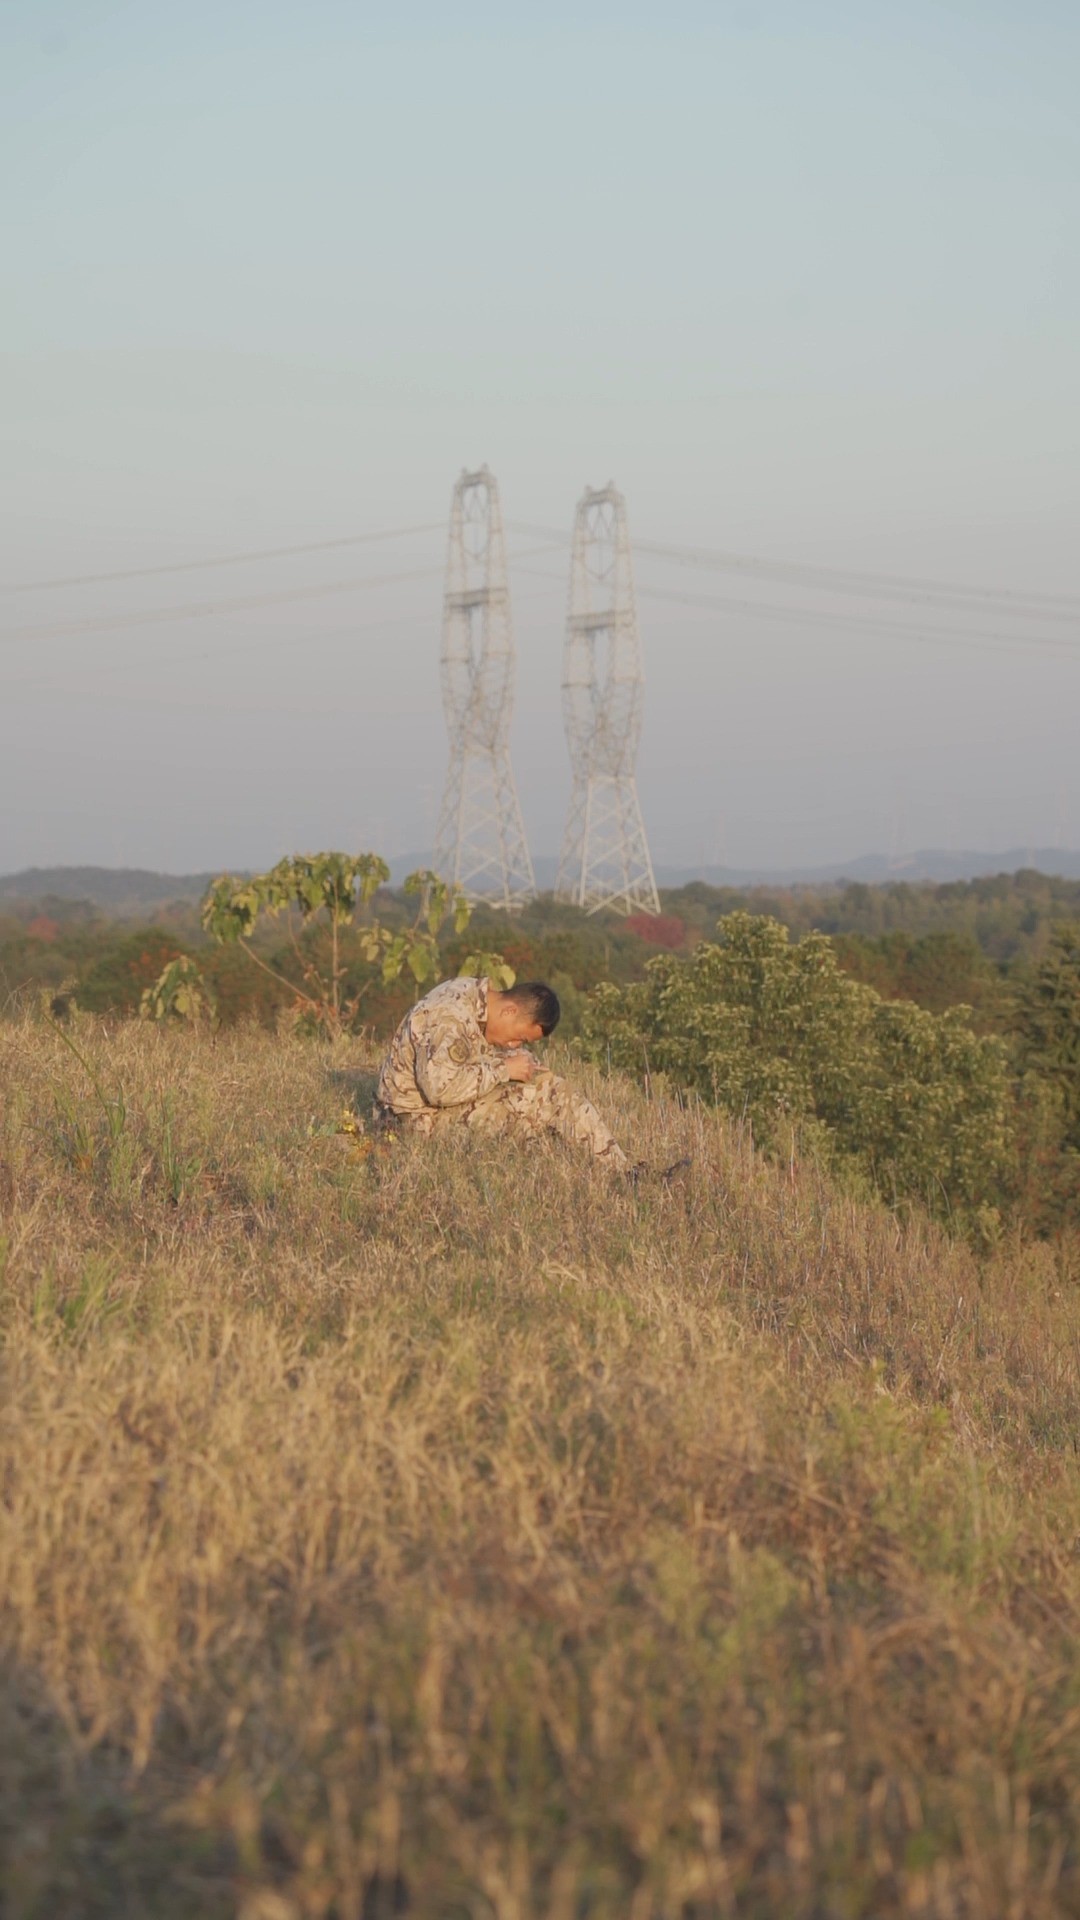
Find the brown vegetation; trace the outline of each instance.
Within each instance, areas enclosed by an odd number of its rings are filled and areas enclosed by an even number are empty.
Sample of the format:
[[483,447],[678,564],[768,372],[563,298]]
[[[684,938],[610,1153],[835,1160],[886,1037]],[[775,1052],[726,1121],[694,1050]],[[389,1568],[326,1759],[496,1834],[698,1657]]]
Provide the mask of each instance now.
[[3,1920],[128,1915],[367,1920],[394,1913],[514,1920],[703,1920],[710,1916],[1046,1917],[1080,1911],[1080,1485],[1080,1299],[1066,1247],[1002,1248],[985,1264],[929,1227],[839,1198],[812,1169],[767,1167],[715,1112],[640,1098],[624,1080],[591,1083],[623,1134],[655,1159],[694,1155],[683,1188],[613,1189],[564,1151],[401,1143],[383,1156],[334,1129],[344,1103],[371,1087],[360,1042],[329,1049],[243,1029],[214,1037],[129,1024],[108,1031],[82,1016],[65,1038],[32,1020],[0,1026],[0,1789]]

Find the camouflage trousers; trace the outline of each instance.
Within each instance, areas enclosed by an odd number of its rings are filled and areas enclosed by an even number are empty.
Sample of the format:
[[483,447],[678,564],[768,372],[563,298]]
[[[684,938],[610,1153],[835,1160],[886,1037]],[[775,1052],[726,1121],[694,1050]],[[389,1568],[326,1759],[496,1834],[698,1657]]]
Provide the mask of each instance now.
[[376,1111],[376,1124],[429,1134],[445,1134],[460,1128],[484,1137],[516,1136],[528,1140],[551,1132],[574,1146],[582,1147],[612,1170],[625,1169],[630,1163],[593,1104],[558,1075],[544,1069],[531,1081],[502,1083],[468,1106],[431,1109],[413,1120]]

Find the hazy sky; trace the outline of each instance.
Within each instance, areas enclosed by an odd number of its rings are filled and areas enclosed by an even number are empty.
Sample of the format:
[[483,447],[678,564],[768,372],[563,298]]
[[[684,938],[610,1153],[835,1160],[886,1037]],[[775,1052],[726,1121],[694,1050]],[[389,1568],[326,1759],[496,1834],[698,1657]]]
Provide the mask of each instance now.
[[[1074,600],[1040,616],[1000,600],[961,615],[927,599],[871,600],[637,556],[648,691],[639,788],[657,859],[782,865],[924,846],[1080,845],[1080,11],[1073,0],[801,0],[801,4],[610,0],[489,5],[251,0],[14,0],[3,13],[0,91],[3,585],[0,601],[0,873],[31,862],[141,864],[176,869],[265,864],[290,848],[370,844],[392,853],[428,846],[446,761],[437,669],[445,515],[458,469],[489,462],[509,520],[568,528],[582,486],[617,480],[640,539]],[[519,657],[513,757],[533,851],[556,850],[570,784],[558,702],[567,555],[517,534],[512,578]],[[413,526],[437,530],[307,557],[43,590],[11,587]],[[140,612],[372,579],[337,594],[168,622],[132,619]]]

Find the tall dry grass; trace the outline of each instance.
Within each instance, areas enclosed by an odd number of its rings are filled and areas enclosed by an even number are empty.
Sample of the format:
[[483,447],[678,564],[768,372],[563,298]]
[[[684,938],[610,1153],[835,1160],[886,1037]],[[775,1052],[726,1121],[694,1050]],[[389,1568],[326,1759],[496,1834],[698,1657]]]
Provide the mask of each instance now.
[[993,1262],[837,1197],[810,1169],[771,1170],[713,1115],[645,1101],[625,1082],[596,1083],[597,1096],[640,1152],[695,1160],[682,1188],[612,1189],[562,1149],[408,1144],[367,1160],[330,1131],[345,1101],[370,1087],[370,1061],[251,1033],[204,1039],[128,1025],[109,1033],[83,1019],[71,1031],[83,1061],[46,1025],[0,1024],[2,1348],[0,1454],[0,1908],[5,1920],[125,1915],[362,1920],[393,1914],[512,1920],[702,1920],[707,1916],[1070,1916],[1080,1912],[1080,1523],[1077,1275],[1043,1249],[1004,1249]]

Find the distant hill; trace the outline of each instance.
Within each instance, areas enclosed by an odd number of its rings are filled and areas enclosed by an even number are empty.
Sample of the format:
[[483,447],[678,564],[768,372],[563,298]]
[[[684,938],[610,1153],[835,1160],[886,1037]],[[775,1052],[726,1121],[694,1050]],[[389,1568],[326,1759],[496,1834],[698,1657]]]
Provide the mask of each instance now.
[[[742,888],[753,886],[831,885],[849,881],[873,884],[901,881],[947,882],[1030,869],[1065,879],[1080,879],[1080,852],[1056,848],[1015,848],[1002,852],[923,850],[900,856],[875,853],[816,867],[752,867],[743,869],[714,865],[677,865],[660,862],[655,868],[658,886],[676,888],[700,879],[712,885]],[[541,891],[554,888],[558,863],[554,856],[534,856],[534,872]],[[429,854],[410,854],[391,861],[393,882],[398,885],[408,871],[430,864]]]
[[198,903],[216,874],[171,875],[148,870],[86,866],[80,867],[31,868],[0,878],[0,901],[41,901],[46,899],[87,902],[121,918],[135,917],[148,910],[175,903]]
[[943,883],[1027,870],[1065,879],[1080,879],[1080,851],[1055,848],[1015,848],[1000,852],[922,850],[903,856],[868,854],[848,861],[813,867],[759,868],[739,869],[717,866],[657,867],[657,884],[674,888],[700,879],[718,887],[825,885],[855,882],[874,884],[909,881]]
[[[878,884],[907,881],[940,883],[1032,869],[1062,879],[1080,879],[1080,851],[1049,848],[1015,848],[1002,852],[922,850],[901,858],[876,853],[818,867],[752,868],[659,865],[656,880],[662,887],[679,887],[696,880],[727,887],[838,885],[846,881]],[[174,903],[196,904],[217,873],[168,874],[150,870],[82,866],[26,869],[0,878],[0,902],[82,901],[119,918],[132,918]],[[399,884],[410,870],[427,865],[430,855],[414,854],[391,860],[392,883]],[[557,862],[553,856],[538,856],[534,864],[538,884],[543,890],[554,886]]]

